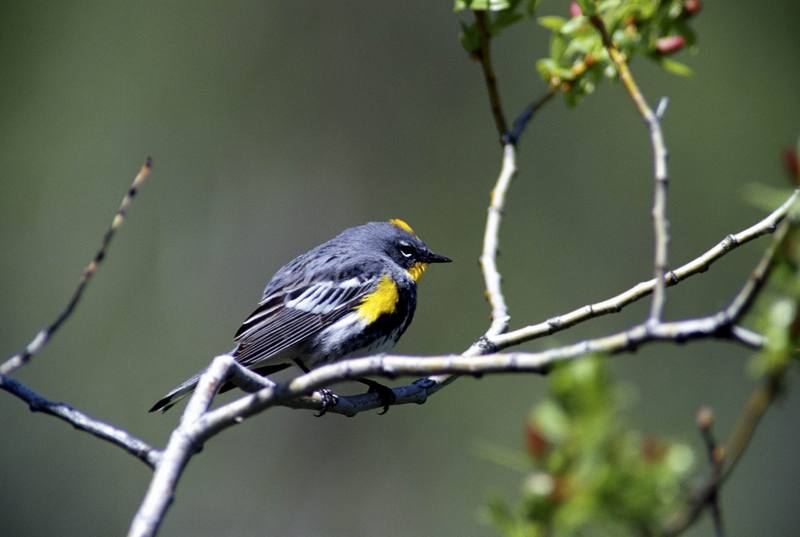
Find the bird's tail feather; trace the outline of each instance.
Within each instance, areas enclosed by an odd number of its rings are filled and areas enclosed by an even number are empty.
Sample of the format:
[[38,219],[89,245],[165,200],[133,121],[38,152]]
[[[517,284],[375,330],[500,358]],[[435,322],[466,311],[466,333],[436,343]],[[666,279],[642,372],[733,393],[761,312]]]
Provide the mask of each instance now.
[[200,373],[188,379],[178,386],[169,392],[157,402],[153,406],[149,411],[150,412],[160,411],[160,412],[164,413],[177,403],[192,393],[196,387],[202,373]]

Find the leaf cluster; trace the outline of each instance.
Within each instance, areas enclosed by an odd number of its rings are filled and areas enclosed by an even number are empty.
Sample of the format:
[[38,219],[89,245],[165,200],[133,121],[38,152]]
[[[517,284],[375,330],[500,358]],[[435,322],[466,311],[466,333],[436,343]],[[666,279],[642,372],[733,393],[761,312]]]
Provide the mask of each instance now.
[[[629,62],[638,54],[655,61],[668,71],[685,77],[692,73],[689,67],[668,57],[683,49],[695,50],[696,36],[690,25],[692,17],[700,11],[700,0],[582,0],[570,3],[567,15],[538,16],[538,24],[551,32],[549,54],[536,61],[536,68],[540,76],[552,87],[560,89],[569,105],[577,104],[581,98],[592,93],[601,79],[617,77],[616,70],[604,45],[602,37],[590,20],[594,15],[601,18],[614,44]],[[504,29],[527,18],[533,18],[539,2],[535,0],[456,0],[455,10],[487,11],[487,26],[491,36],[496,36]],[[465,49],[472,54],[480,53],[480,42],[477,24],[461,21],[460,40]]]
[[588,357],[558,368],[551,376],[550,397],[533,409],[526,430],[531,469],[524,481],[520,505],[512,507],[502,500],[494,500],[488,506],[487,512],[492,523],[508,537],[566,537],[576,535],[615,535],[635,533],[656,526],[680,498],[682,484],[693,465],[693,453],[687,446],[664,439],[649,437],[625,426],[621,419],[622,389],[610,379],[605,361],[597,357]]

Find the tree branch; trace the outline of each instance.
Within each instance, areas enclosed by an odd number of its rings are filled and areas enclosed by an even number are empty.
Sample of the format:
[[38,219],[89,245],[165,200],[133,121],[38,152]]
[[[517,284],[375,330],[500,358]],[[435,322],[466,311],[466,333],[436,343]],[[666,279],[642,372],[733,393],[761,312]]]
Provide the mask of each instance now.
[[152,469],[155,468],[161,457],[161,452],[140,439],[121,429],[90,416],[66,403],[50,401],[20,382],[5,375],[0,375],[0,389],[10,393],[26,403],[32,412],[41,412],[55,417],[71,425],[78,430],[86,432],[121,448],[136,457]]
[[667,520],[662,529],[664,537],[675,537],[681,534],[695,522],[706,507],[711,505],[720,487],[730,476],[748,447],[761,420],[768,409],[779,395],[786,372],[785,366],[774,371],[753,389],[737,420],[732,432],[722,451],[721,470],[712,474],[707,481],[691,495],[685,506]]
[[665,283],[664,276],[667,270],[669,236],[666,208],[668,184],[667,161],[667,151],[660,124],[660,119],[666,109],[667,100],[663,98],[658,107],[658,113],[653,112],[636,83],[627,65],[626,59],[613,42],[600,16],[595,14],[589,18],[602,37],[603,43],[618,72],[623,85],[646,124],[650,133],[653,151],[655,187],[652,213],[654,230],[655,251],[654,256],[654,279],[656,283],[653,295],[649,320],[652,325],[661,321],[665,300]]
[[480,263],[484,279],[487,299],[491,307],[491,323],[484,336],[488,338],[506,332],[510,319],[506,302],[502,291],[501,282],[502,278],[497,268],[497,256],[499,245],[499,233],[505,202],[506,193],[517,170],[516,165],[516,150],[513,144],[509,143],[504,146],[503,160],[500,174],[491,194],[488,208]]
[[179,426],[173,431],[152,479],[144,499],[132,522],[128,537],[145,537],[155,535],[174,496],[177,483],[188,461],[202,446],[191,433],[193,424],[204,415],[211,403],[218,389],[227,377],[234,360],[230,355],[222,355],[215,358],[209,367],[202,375],[196,388],[185,409]]
[[504,113],[502,109],[496,78],[491,61],[490,48],[491,37],[487,24],[487,15],[485,11],[481,10],[473,10],[476,21],[476,27],[478,31],[480,48],[478,54],[481,64],[486,86],[488,92],[491,109],[500,140],[501,144],[505,143],[503,139],[507,132],[507,125]]
[[[499,348],[506,348],[511,345],[539,338],[559,332],[582,322],[601,316],[621,311],[624,307],[652,293],[656,286],[656,280],[652,279],[641,283],[615,296],[596,303],[590,304],[539,323],[505,333],[491,338],[491,343]],[[762,220],[737,233],[728,235],[717,244],[699,256],[665,275],[664,282],[667,286],[672,286],[694,275],[707,271],[713,263],[735,249],[761,236],[775,232],[776,228],[786,217],[800,194],[800,190],[795,190],[793,194],[779,207]]]
[[712,479],[715,484],[709,500],[709,505],[712,512],[712,516],[716,533],[716,537],[725,537],[722,515],[719,499],[719,485],[722,471],[723,451],[717,444],[712,429],[714,419],[712,409],[705,407],[698,412],[697,420],[697,424],[700,431],[706,448],[708,460],[712,470]]
[[149,175],[152,168],[152,160],[149,156],[145,163],[138,172],[115,214],[111,225],[104,234],[101,245],[88,265],[84,268],[78,285],[66,306],[51,324],[40,330],[26,348],[10,358],[0,365],[0,375],[9,375],[27,363],[36,353],[40,352],[65,321],[70,317],[81,298],[83,293],[105,257],[112,240],[123,223],[128,209],[138,191]]

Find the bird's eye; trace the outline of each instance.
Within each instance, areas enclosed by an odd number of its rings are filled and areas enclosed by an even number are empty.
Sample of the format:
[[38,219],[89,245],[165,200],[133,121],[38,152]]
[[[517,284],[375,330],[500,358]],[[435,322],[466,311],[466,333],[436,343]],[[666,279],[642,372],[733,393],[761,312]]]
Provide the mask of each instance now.
[[413,249],[408,243],[402,242],[399,247],[399,251],[404,257],[408,258],[412,257],[413,253]]

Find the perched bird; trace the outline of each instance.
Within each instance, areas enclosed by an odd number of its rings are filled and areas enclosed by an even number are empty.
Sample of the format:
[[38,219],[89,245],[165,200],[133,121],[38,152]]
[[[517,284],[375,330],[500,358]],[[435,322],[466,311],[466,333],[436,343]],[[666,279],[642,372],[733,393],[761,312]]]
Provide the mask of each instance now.
[[[449,258],[433,253],[404,220],[394,219],[387,222],[373,222],[347,229],[334,238],[299,256],[281,268],[268,283],[257,308],[243,323],[234,336],[236,347],[231,353],[238,363],[264,376],[277,372],[294,364],[304,371],[341,359],[379,353],[393,347],[411,322],[417,302],[417,283],[430,264],[450,262]],[[198,383],[201,372],[170,391],[152,407],[150,411],[165,411],[192,392]],[[361,379],[374,390],[378,390],[384,403],[388,405],[393,397],[391,390],[373,381]],[[219,391],[227,391],[235,386],[228,381]]]

